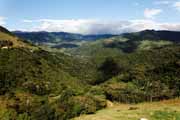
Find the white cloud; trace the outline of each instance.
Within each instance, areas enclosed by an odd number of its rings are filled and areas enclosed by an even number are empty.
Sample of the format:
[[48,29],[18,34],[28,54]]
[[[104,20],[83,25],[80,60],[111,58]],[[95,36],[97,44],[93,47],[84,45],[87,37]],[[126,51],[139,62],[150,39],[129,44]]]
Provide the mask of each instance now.
[[174,24],[170,23],[166,23],[162,24],[159,24],[160,27],[164,30],[178,31],[180,31],[180,23],[172,23]]
[[[180,23],[176,23],[172,24],[168,23],[159,23],[152,20],[138,20],[120,21],[112,21],[96,20],[90,19],[66,20],[61,20],[45,19],[41,19],[39,20],[31,20],[31,22],[28,21],[28,24],[32,24],[34,27],[31,29],[26,30],[29,31],[40,31],[59,32],[67,32],[85,34],[119,34],[127,32],[134,32],[148,29],[163,30],[176,30],[180,31]],[[27,21],[23,21],[26,22],[27,24]],[[38,22],[38,26],[37,24]]]
[[163,11],[160,9],[152,9],[146,8],[144,11],[144,17],[147,18],[155,18],[153,17],[161,13]]
[[59,20],[45,19],[42,19],[38,20],[23,20],[23,22],[28,23],[39,23],[39,25],[34,27],[31,31],[47,31],[54,32],[59,31],[75,33],[90,34],[98,34],[115,33],[116,35],[117,31],[119,33],[124,26],[125,28],[125,25],[129,25],[129,22],[127,21],[106,21],[91,19],[81,19],[73,20],[75,19],[69,20]]
[[172,5],[176,8],[176,9],[180,11],[180,1],[176,2]]
[[5,19],[7,18],[0,16],[0,25],[5,25],[6,24]]

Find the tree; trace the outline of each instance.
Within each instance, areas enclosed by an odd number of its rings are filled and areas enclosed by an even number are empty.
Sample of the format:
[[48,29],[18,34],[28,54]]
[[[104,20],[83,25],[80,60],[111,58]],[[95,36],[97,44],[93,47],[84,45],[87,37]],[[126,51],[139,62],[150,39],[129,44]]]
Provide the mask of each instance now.
[[119,74],[122,69],[119,65],[113,58],[109,57],[110,58],[106,58],[106,59],[99,68],[98,70],[100,71],[102,76],[100,81],[97,82],[101,83],[99,82],[104,82],[104,81],[109,79]]

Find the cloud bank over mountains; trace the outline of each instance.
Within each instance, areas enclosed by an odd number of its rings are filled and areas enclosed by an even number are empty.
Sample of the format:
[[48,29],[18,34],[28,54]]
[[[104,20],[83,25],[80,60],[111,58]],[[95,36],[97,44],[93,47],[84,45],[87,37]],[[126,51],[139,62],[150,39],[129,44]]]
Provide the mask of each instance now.
[[[112,7],[107,9],[109,11],[99,11],[103,14],[93,16],[94,13],[91,13],[91,11],[86,12],[81,10],[80,8],[78,12],[71,11],[68,15],[67,11],[67,16],[73,18],[78,18],[76,19],[67,19],[67,17],[59,16],[56,15],[56,11],[51,12],[47,13],[43,11],[42,14],[42,17],[39,16],[40,13],[34,17],[30,14],[27,14],[19,16],[15,16],[15,20],[11,15],[2,17],[0,13],[0,25],[4,25],[11,30],[32,31],[38,31],[61,32],[67,32],[85,34],[120,34],[126,32],[134,32],[143,30],[147,29],[164,30],[180,31],[180,22],[178,21],[180,17],[180,0],[153,0],[148,2],[146,1],[135,0],[127,5],[133,4],[133,7],[127,7],[126,4],[121,4],[118,7],[123,9],[113,9]],[[76,13],[81,13],[86,15],[90,13],[93,15],[87,18],[98,18],[96,19],[80,19],[85,17],[82,15],[77,16]],[[110,20],[105,20],[107,15],[107,19],[111,18],[114,11],[117,17]],[[69,15],[69,14],[73,12],[75,16]],[[48,17],[50,19],[40,19]],[[107,3],[105,6],[109,6]],[[159,22],[161,21],[167,21],[165,22]],[[38,8],[35,9],[39,10],[39,6]],[[103,16],[101,19],[101,15]],[[118,2],[116,3],[122,3]],[[73,10],[73,4],[72,7]],[[21,12],[18,13],[21,14]],[[123,3],[127,2],[122,2]],[[82,4],[85,5],[87,4]],[[53,5],[54,8],[54,4]]]
[[[19,29],[17,30],[26,31],[39,31],[58,32],[68,32],[72,33],[89,34],[119,34],[129,32],[135,32],[144,30],[149,29],[159,30],[163,30],[180,31],[180,22],[176,23],[161,22],[157,22],[157,18],[161,13],[165,13],[165,9],[158,7],[157,6],[169,6],[169,7],[177,10],[177,12],[180,12],[180,1],[170,0],[157,0],[153,2],[154,5],[158,5],[153,8],[146,8],[142,11],[142,15],[141,18],[143,19],[127,20],[111,20],[91,19],[67,19],[63,20],[59,19],[39,19],[35,20],[27,19],[21,20],[20,24],[30,27],[26,27],[23,29]],[[7,21],[5,20],[9,18],[0,16],[0,25],[6,25]],[[140,6],[141,4],[135,1],[134,5],[136,6]]]
[[127,32],[134,32],[149,29],[162,30],[166,30],[179,31],[180,29],[180,23],[160,23],[156,22],[153,20],[146,19],[138,20],[117,21],[109,21],[101,20],[85,19],[81,19],[73,20],[75,19],[69,20],[61,20],[45,19],[41,19],[39,20],[23,20],[23,22],[31,24],[39,24],[37,25],[39,26],[35,25],[32,29],[24,30],[27,31],[42,31],[57,32],[61,31],[62,32],[67,32],[85,34],[119,34]]
[[[24,31],[39,31],[58,32],[68,32],[72,33],[89,34],[119,34],[129,32],[135,32],[144,30],[148,29],[161,30],[180,31],[180,22],[178,23],[158,22],[156,21],[156,17],[162,13],[164,13],[164,9],[158,8],[145,8],[142,15],[144,15],[143,19],[129,20],[109,20],[89,19],[75,19],[61,20],[49,19],[29,20],[23,20],[22,22],[27,24],[31,24],[32,28]],[[154,1],[155,6],[156,5],[170,6],[178,11],[180,10],[180,2],[176,1],[164,0],[158,0]],[[140,3],[135,3],[135,5],[140,5]]]

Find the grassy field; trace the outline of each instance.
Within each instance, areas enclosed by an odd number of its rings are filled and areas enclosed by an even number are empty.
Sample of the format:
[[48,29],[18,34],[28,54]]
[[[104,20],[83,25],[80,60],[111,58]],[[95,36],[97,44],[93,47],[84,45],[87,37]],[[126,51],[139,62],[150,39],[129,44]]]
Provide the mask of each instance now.
[[102,110],[98,111],[96,114],[92,115],[83,115],[77,118],[73,119],[74,120],[140,120],[143,118],[147,118],[144,120],[180,120],[180,99],[173,99],[175,100],[170,100],[158,102],[148,103],[143,103],[135,105],[123,104],[115,104],[112,106]]

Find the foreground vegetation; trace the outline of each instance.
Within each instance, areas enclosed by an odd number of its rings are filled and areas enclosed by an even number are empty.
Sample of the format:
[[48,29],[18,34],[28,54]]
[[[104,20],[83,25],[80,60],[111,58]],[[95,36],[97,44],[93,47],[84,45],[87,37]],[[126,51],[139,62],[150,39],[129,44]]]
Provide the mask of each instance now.
[[180,118],[180,110],[179,106],[180,104],[180,100],[178,99],[174,99],[176,100],[171,100],[158,102],[148,103],[143,103],[134,105],[128,104],[114,104],[114,106],[98,111],[96,114],[92,115],[83,115],[77,118],[73,119],[74,120],[139,120],[143,118],[145,118],[148,120],[179,120]]
[[[51,51],[35,46],[27,42],[24,42],[2,27],[0,33],[0,42],[1,46],[0,51],[0,103],[2,104],[0,107],[0,119],[5,120],[67,120],[82,114],[92,114],[99,110],[108,106],[107,101],[130,104],[135,104],[143,102],[149,102],[158,101],[176,98],[180,96],[180,45],[172,42],[145,40],[141,41],[135,40],[139,46],[131,52],[123,51],[129,49],[129,45],[133,46],[130,41],[132,40],[117,37],[106,40],[92,42],[75,50],[69,51],[70,55],[63,53]],[[125,42],[122,47],[118,42]],[[171,115],[176,116],[174,112]]]

